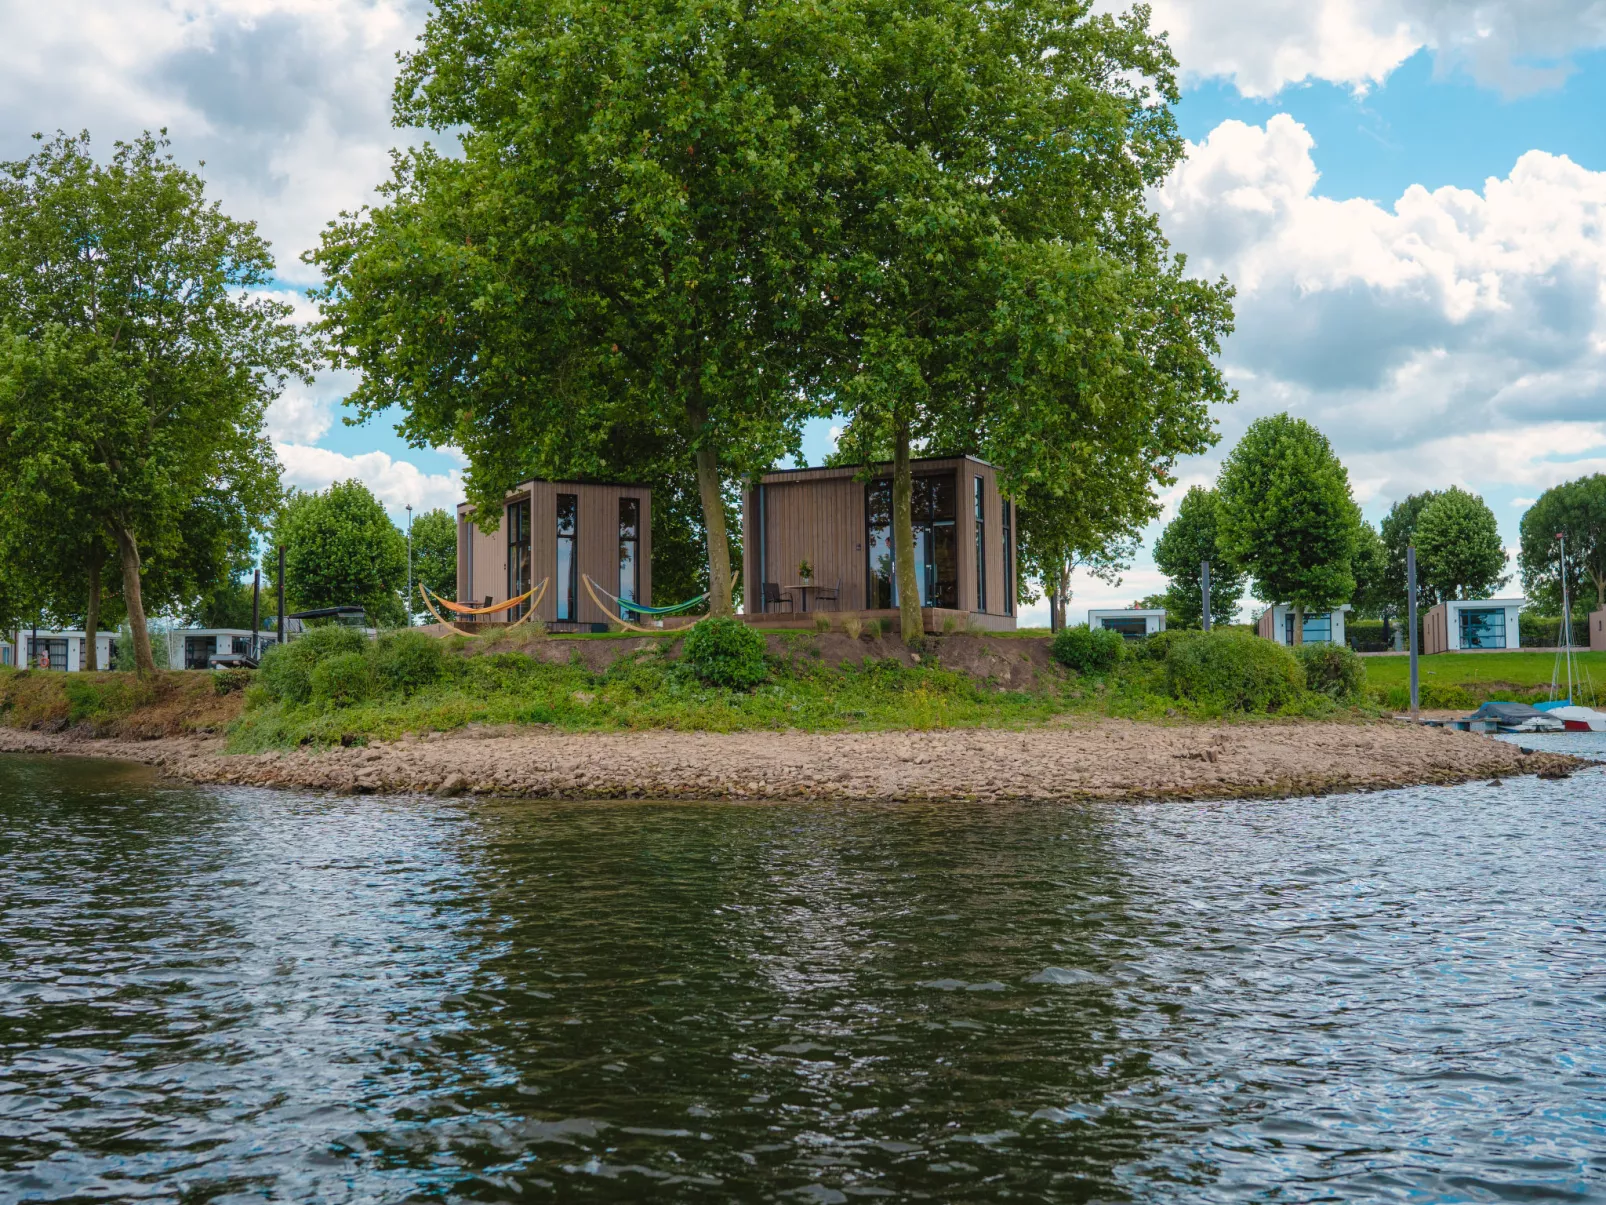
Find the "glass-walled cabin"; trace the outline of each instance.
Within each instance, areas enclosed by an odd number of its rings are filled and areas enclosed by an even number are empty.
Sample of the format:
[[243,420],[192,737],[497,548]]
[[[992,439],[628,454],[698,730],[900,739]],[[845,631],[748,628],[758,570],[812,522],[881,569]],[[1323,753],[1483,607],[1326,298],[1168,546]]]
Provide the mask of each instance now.
[[[482,607],[516,598],[548,581],[535,616],[556,630],[606,630],[609,619],[619,615],[620,607],[610,597],[651,606],[651,491],[645,487],[614,484],[529,481],[507,492],[496,532],[484,532],[475,521],[476,509],[466,503],[458,506],[458,600]],[[515,622],[527,613],[529,602],[500,613],[470,618],[477,622]],[[596,585],[600,607],[585,587],[586,576]],[[629,612],[624,617],[640,623],[640,616]]]
[[[744,601],[748,614],[798,613],[805,610],[892,610],[899,605],[902,586],[898,579],[893,534],[891,465],[877,465],[868,475],[855,468],[783,470],[767,474],[744,497]],[[912,477],[914,584],[922,607],[971,614],[985,627],[1014,628],[1016,591],[1015,507],[999,493],[994,467],[972,457],[915,460]]]

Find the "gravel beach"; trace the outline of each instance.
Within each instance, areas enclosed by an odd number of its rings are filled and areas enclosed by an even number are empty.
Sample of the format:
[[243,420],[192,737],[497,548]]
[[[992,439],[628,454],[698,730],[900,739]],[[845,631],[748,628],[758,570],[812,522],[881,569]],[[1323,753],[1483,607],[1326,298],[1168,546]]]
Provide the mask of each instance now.
[[0,752],[69,754],[133,760],[188,781],[363,793],[485,794],[511,797],[790,800],[1122,800],[1274,797],[1378,789],[1523,774],[1564,775],[1589,764],[1559,754],[1531,754],[1491,737],[1389,721],[1345,723],[1303,722],[1171,725],[1099,720],[1014,730],[958,730],[851,733],[755,732],[720,734],[663,731],[576,733],[540,728],[475,728],[362,747],[226,755],[220,737],[169,737],[135,742],[0,728]]

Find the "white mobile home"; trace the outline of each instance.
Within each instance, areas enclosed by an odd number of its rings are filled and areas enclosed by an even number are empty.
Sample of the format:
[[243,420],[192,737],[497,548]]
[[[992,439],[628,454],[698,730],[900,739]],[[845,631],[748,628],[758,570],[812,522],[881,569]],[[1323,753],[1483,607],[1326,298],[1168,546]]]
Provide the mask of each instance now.
[[[1329,643],[1341,645],[1345,643],[1345,615],[1354,608],[1346,604],[1331,611],[1307,612],[1304,617],[1302,633],[1302,644]],[[1257,629],[1258,635],[1286,646],[1294,645],[1294,608],[1286,604],[1277,604],[1266,609],[1260,619]]]
[[[194,629],[172,629],[167,634],[168,664],[171,669],[211,669],[215,659],[252,655],[252,632],[248,629]],[[277,640],[276,631],[265,630],[257,634],[258,655]]]
[[1088,627],[1094,629],[1101,628],[1117,632],[1129,640],[1139,640],[1166,630],[1166,610],[1160,609],[1125,608],[1121,609],[1097,609],[1088,611]]
[[1423,653],[1428,654],[1457,651],[1520,649],[1519,615],[1527,601],[1521,598],[1448,601],[1431,608],[1423,618]]
[[[19,661],[23,667],[61,672],[79,672],[87,668],[87,633],[82,630],[57,631],[23,630],[18,635],[21,655]],[[96,638],[97,667],[102,670],[111,668],[114,640],[114,633],[99,631]]]
[[15,665],[15,651],[12,645],[8,641],[0,640],[0,667],[9,667]]

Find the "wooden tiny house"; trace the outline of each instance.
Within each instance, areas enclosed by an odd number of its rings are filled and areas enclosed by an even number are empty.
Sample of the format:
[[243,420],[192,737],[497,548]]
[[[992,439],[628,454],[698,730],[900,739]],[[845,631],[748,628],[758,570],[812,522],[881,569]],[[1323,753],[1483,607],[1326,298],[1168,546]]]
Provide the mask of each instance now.
[[[848,611],[890,611],[898,605],[892,546],[891,465],[881,464],[866,481],[857,467],[772,471],[745,493],[743,522],[745,612],[752,617],[809,610]],[[952,613],[989,629],[1015,628],[1016,520],[1014,504],[1000,496],[994,467],[973,457],[918,459],[913,464],[913,502],[918,583],[922,607]],[[805,561],[813,572],[807,580],[799,571]]]
[[[549,584],[539,603],[537,617],[556,630],[605,629],[610,616],[594,602],[581,580],[582,573],[619,598],[651,605],[651,491],[646,487],[612,484],[528,481],[507,492],[497,531],[484,533],[473,521],[475,507],[465,503],[458,506],[458,601],[484,606],[516,598],[549,577]],[[524,615],[522,606],[484,619],[511,623]]]

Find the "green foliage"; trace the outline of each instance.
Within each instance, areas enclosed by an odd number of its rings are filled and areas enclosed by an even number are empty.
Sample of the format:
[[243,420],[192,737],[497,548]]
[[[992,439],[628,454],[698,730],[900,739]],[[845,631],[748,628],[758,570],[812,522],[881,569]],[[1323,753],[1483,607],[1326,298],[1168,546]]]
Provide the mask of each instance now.
[[1268,601],[1289,603],[1308,612],[1326,610],[1346,602],[1356,590],[1351,565],[1361,518],[1351,496],[1347,473],[1325,437],[1311,424],[1283,413],[1253,421],[1224,464],[1218,483],[1219,540],[1226,554],[1253,576],[1256,596]]
[[398,626],[404,619],[400,596],[406,582],[406,539],[368,488],[360,481],[350,480],[318,493],[292,492],[275,523],[265,558],[276,573],[276,545],[286,548],[286,587],[298,610],[347,605],[362,605],[376,626]]
[[1361,697],[1366,684],[1366,674],[1364,661],[1349,647],[1326,643],[1314,643],[1300,646],[1293,650],[1295,657],[1303,671],[1306,688],[1341,702],[1349,702]]
[[1300,701],[1305,685],[1300,664],[1287,648],[1236,629],[1178,634],[1166,651],[1165,674],[1168,691],[1179,699],[1212,705],[1229,711],[1276,712]]
[[313,667],[310,679],[311,701],[335,707],[348,707],[366,700],[374,693],[375,683],[373,668],[364,652],[354,651],[334,654],[320,659]]
[[368,642],[360,631],[335,624],[310,630],[298,639],[270,647],[262,657],[257,680],[270,697],[280,702],[296,704],[306,703],[313,697],[313,673],[320,662],[334,656],[362,652]]
[[444,599],[457,602],[457,520],[444,509],[437,508],[415,516],[411,527],[414,593],[407,601],[409,612],[420,609],[421,603],[416,591],[416,584],[421,583]]
[[174,163],[163,141],[148,135],[115,146],[109,165],[95,163],[87,134],[46,140],[29,159],[0,165],[0,563],[19,547],[13,528],[62,532],[70,566],[115,546],[137,668],[154,669],[145,623],[146,609],[183,603],[226,579],[279,495],[278,462],[263,431],[264,411],[290,376],[307,376],[307,358],[289,306],[261,291],[274,281],[274,260],[251,224],[233,220],[205,198],[202,179]]
[[255,675],[253,670],[243,668],[221,668],[213,671],[212,680],[215,694],[224,695],[247,689],[253,682]]
[[408,696],[435,685],[447,673],[447,661],[441,641],[418,632],[400,631],[382,635],[371,648],[374,675],[381,688],[389,693]]
[[1357,528],[1357,540],[1351,563],[1356,585],[1351,601],[1354,608],[1353,615],[1363,617],[1379,617],[1386,613],[1393,614],[1395,602],[1389,583],[1389,553],[1386,545],[1376,528],[1362,519]]
[[[1380,537],[1386,549],[1386,571],[1384,581],[1384,592],[1394,616],[1403,616],[1408,610],[1407,585],[1407,549],[1414,542],[1418,522],[1422,513],[1438,496],[1438,491],[1426,491],[1408,497],[1394,504],[1381,523]],[[1430,589],[1426,589],[1418,565],[1418,608],[1425,610],[1443,600],[1434,596]]]
[[1094,675],[1107,673],[1119,663],[1125,654],[1125,641],[1119,634],[1102,628],[1090,628],[1084,624],[1061,629],[1055,636],[1051,644],[1051,656],[1061,664],[1080,673]]
[[[1556,535],[1565,532],[1567,539],[1567,573],[1572,598],[1577,608],[1586,611],[1606,606],[1606,475],[1594,474],[1547,489],[1525,513],[1521,519],[1519,562],[1525,594],[1529,601],[1555,616],[1561,614],[1560,548]],[[1593,604],[1588,601],[1592,586]]]
[[685,662],[700,680],[708,684],[739,690],[749,690],[769,677],[764,638],[761,632],[733,618],[722,616],[710,616],[694,625],[685,640],[682,651]]
[[1454,487],[1439,493],[1419,514],[1415,533],[1420,581],[1440,600],[1485,598],[1508,580],[1504,572],[1506,557],[1495,516],[1480,497]]
[[1164,605],[1168,613],[1168,626],[1202,627],[1202,580],[1201,563],[1207,560],[1211,563],[1211,614],[1215,625],[1233,622],[1246,583],[1243,573],[1223,554],[1218,537],[1218,496],[1216,491],[1194,485],[1179,503],[1177,514],[1166,527],[1153,549],[1156,566],[1171,580]]

